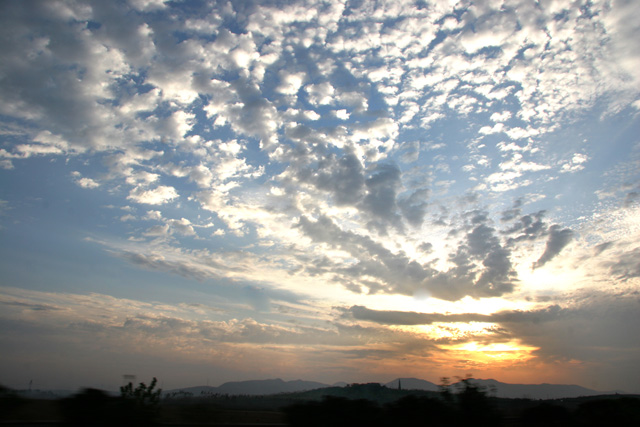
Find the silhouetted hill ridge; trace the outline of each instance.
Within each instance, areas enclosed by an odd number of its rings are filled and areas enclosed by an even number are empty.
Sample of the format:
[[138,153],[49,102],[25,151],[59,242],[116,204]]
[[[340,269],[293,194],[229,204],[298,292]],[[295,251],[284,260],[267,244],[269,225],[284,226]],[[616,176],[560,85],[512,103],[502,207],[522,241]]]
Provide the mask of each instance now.
[[282,393],[291,393],[329,387],[329,385],[317,382],[300,380],[287,381],[277,378],[278,379],[255,380],[227,382],[217,387],[207,386],[200,386],[176,389],[166,391],[165,394],[180,393],[190,393],[194,396],[209,394],[249,395],[268,395]]
[[435,391],[439,391],[439,386],[429,381],[415,378],[399,378],[385,384],[386,387],[396,389],[400,388],[404,390],[416,390]]
[[484,388],[493,396],[507,398],[553,399],[564,398],[569,398],[610,394],[625,394],[618,391],[600,391],[586,388],[578,385],[556,384],[543,383],[539,384],[516,384],[504,383],[491,379],[470,379],[471,382]]
[[[554,384],[545,383],[539,384],[515,384],[505,383],[492,379],[477,379],[471,378],[470,381],[474,384],[479,386],[493,396],[504,398],[556,399],[561,398],[566,398],[612,394],[625,394],[624,392],[618,391],[601,391],[589,389],[578,385]],[[425,380],[414,378],[399,378],[385,384],[385,387],[397,389],[399,381],[403,390],[414,390],[439,391],[440,387],[433,383]],[[451,384],[451,391],[454,392],[459,388],[460,382]]]
[[[211,394],[246,395],[260,396],[287,393],[312,392],[313,395],[326,393],[334,395],[347,396],[357,390],[342,383],[337,383],[332,386],[319,382],[299,380],[287,381],[277,378],[278,379],[256,380],[227,382],[217,387],[203,386],[176,389],[166,391],[165,395],[173,393],[189,393],[194,396]],[[496,397],[507,398],[553,399],[614,394],[626,394],[619,391],[599,391],[590,389],[577,385],[555,384],[510,384],[491,379],[468,379],[473,383],[484,389],[489,394]],[[403,391],[414,390],[436,392],[440,390],[439,386],[429,381],[416,378],[398,378],[385,384],[373,383],[389,389],[397,390],[399,381]],[[450,386],[452,392],[456,392],[460,383],[455,383]]]

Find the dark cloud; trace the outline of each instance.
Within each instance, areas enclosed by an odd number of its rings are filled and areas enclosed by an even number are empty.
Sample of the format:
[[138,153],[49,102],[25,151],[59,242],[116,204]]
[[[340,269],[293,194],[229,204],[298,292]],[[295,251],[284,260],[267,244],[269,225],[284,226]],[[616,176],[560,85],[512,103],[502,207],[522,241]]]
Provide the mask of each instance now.
[[631,207],[639,203],[640,201],[640,191],[631,191],[625,196],[624,205],[624,207]]
[[486,315],[474,314],[462,314],[450,315],[438,313],[420,313],[412,312],[390,311],[372,310],[362,306],[352,306],[346,312],[357,320],[364,320],[387,325],[422,325],[431,324],[435,322],[449,322],[447,323],[478,321],[479,322],[486,322],[490,321],[490,317]]
[[545,308],[529,311],[514,310],[510,311],[501,311],[488,315],[476,313],[445,314],[441,313],[425,313],[378,310],[372,310],[362,306],[353,306],[344,310],[345,316],[350,316],[357,320],[364,320],[387,325],[426,325],[434,323],[458,323],[481,322],[506,324],[517,323],[530,323],[537,324],[556,320],[565,316],[571,315],[571,310],[563,309],[557,305],[551,305]]
[[156,270],[173,273],[188,279],[194,279],[198,281],[204,281],[211,278],[219,278],[220,276],[191,263],[165,259],[163,256],[153,255],[124,251],[113,254],[137,266],[152,270]]
[[517,275],[510,260],[510,251],[502,246],[495,229],[484,224],[487,219],[485,212],[478,211],[469,213],[472,229],[466,233],[456,252],[449,255],[449,261],[456,266],[444,272],[440,272],[427,280],[428,289],[436,297],[448,300],[456,300],[468,295],[478,298],[483,297],[499,296],[514,291]]
[[489,227],[485,225],[478,225],[472,232],[467,235],[467,240],[469,247],[469,253],[472,257],[482,259],[482,263],[485,268],[474,285],[474,293],[479,296],[498,296],[513,291],[514,287],[512,282],[515,278],[516,274],[512,267],[510,259],[510,252],[501,246],[499,240],[495,235],[495,229]]
[[430,193],[428,189],[424,188],[413,191],[408,197],[402,198],[397,202],[404,217],[412,226],[419,227],[423,223],[427,210],[427,202]]
[[614,243],[609,241],[610,242],[606,242],[596,245],[594,248],[594,255],[597,256],[601,254],[603,252],[612,247]]
[[364,194],[365,183],[364,170],[360,161],[353,153],[347,153],[339,158],[334,154],[328,156],[319,162],[316,177],[316,181],[318,188],[329,191],[332,195],[337,205],[355,205],[363,198]]
[[[39,124],[54,133],[61,134],[80,145],[86,144],[93,140],[95,128],[99,121],[95,96],[85,96],[96,81],[91,74],[92,68],[90,62],[96,59],[93,42],[80,22],[73,23],[71,18],[65,19],[57,4],[53,2],[3,2],[0,14],[3,41],[0,53],[2,80],[0,87],[0,96],[3,100],[0,112],[25,119],[38,120]],[[79,7],[70,7],[70,14],[79,13]],[[37,34],[32,33],[32,27],[40,29]],[[43,40],[47,41],[46,46],[38,46]]]
[[541,267],[558,255],[563,248],[572,240],[574,232],[568,228],[563,229],[558,225],[552,225],[549,230],[549,237],[547,241],[544,253],[541,256],[533,265],[533,269]]
[[501,221],[505,222],[513,220],[521,214],[522,199],[516,199],[513,204],[512,208],[507,210],[503,211],[501,217]]
[[389,226],[403,231],[405,221],[416,228],[423,223],[427,210],[427,202],[430,193],[427,188],[417,188],[399,198],[399,193],[402,187],[402,172],[395,163],[372,163],[365,169],[360,159],[351,150],[346,149],[342,156],[338,155],[330,150],[326,143],[318,141],[312,142],[319,137],[315,130],[308,128],[304,135],[287,130],[287,137],[304,139],[308,144],[298,144],[288,149],[289,166],[287,172],[290,177],[294,177],[296,183],[310,184],[320,190],[327,192],[337,206],[354,206],[360,211],[369,227],[385,235]]
[[[513,291],[516,275],[509,258],[510,252],[501,246],[494,229],[483,224],[478,225],[465,236],[465,242],[448,259],[456,266],[444,272],[435,271],[429,264],[421,264],[411,259],[402,251],[393,253],[369,237],[343,230],[328,217],[322,216],[315,222],[302,215],[298,224],[302,231],[314,241],[327,243],[348,253],[357,261],[346,266],[332,265],[324,272],[337,274],[336,280],[342,282],[348,289],[360,291],[360,286],[367,288],[370,293],[383,292],[410,295],[426,292],[438,298],[449,300],[457,300],[468,295],[475,297],[499,296]],[[318,274],[318,265],[313,265],[311,270]],[[367,277],[377,279],[375,282],[362,280]],[[483,215],[475,215],[476,220],[483,220]]]
[[640,248],[636,248],[626,252],[618,256],[617,260],[610,265],[610,270],[613,275],[622,280],[626,280],[637,277],[640,277]]
[[398,206],[396,201],[397,193],[401,185],[401,172],[397,165],[389,163],[376,163],[367,168],[365,184],[367,191],[365,196],[360,206],[360,210],[366,213],[371,220],[369,225],[376,229],[383,234],[386,234],[386,228],[390,225],[402,230],[402,221],[398,211]]
[[233,123],[241,133],[258,136],[261,140],[262,147],[268,150],[272,149],[277,139],[275,136],[279,123],[279,115],[274,105],[267,99],[263,96],[256,84],[243,78],[233,81],[232,85],[241,102],[241,107],[236,106],[230,107],[227,111]]
[[537,348],[536,355],[545,361],[570,360],[587,361],[604,370],[618,371],[614,365],[620,364],[628,365],[640,355],[636,329],[629,326],[640,324],[640,295],[635,291],[625,291],[610,293],[586,290],[562,300],[563,309],[551,305],[546,309],[533,312],[524,312],[517,316],[517,322],[508,315],[502,314],[503,318],[495,319],[508,330],[509,335]]
[[543,210],[533,214],[529,214],[519,217],[517,221],[509,228],[502,233],[510,236],[506,242],[511,245],[522,241],[532,241],[546,234],[548,230],[544,218],[546,212]]
[[355,258],[357,262],[348,266],[338,266],[332,272],[341,274],[346,283],[360,282],[363,286],[362,278],[368,276],[379,280],[378,287],[374,287],[371,281],[367,287],[370,291],[383,291],[389,293],[395,292],[410,295],[424,287],[424,280],[432,274],[432,270],[428,266],[424,266],[412,260],[403,252],[393,253],[367,236],[363,236],[349,231],[344,231],[328,217],[324,216],[319,217],[317,221],[311,221],[306,216],[302,216],[298,225],[306,235],[316,242],[322,242],[343,250]]
[[418,246],[419,247],[417,248],[426,253],[431,253],[433,250],[433,246],[431,243],[427,242],[424,242]]
[[47,304],[29,303],[22,302],[16,301],[0,301],[0,303],[5,305],[26,308],[35,311],[58,311],[63,309],[61,308]]

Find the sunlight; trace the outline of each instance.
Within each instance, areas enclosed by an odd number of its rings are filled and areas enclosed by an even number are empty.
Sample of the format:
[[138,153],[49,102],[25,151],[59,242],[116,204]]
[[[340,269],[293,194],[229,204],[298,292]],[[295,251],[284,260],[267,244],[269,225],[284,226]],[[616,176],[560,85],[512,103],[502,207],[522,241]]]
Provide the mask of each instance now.
[[447,340],[461,340],[468,339],[480,336],[486,336],[496,325],[493,323],[480,322],[458,323],[442,323],[438,322],[430,325],[398,326],[393,329],[395,329],[422,335],[429,339],[438,340],[442,339]]
[[471,361],[479,363],[485,363],[499,361],[510,362],[531,360],[534,357],[533,352],[539,349],[538,347],[528,346],[522,344],[516,340],[500,343],[491,343],[485,344],[474,341],[461,344],[440,346],[446,350],[450,350],[452,354],[458,357],[463,357]]

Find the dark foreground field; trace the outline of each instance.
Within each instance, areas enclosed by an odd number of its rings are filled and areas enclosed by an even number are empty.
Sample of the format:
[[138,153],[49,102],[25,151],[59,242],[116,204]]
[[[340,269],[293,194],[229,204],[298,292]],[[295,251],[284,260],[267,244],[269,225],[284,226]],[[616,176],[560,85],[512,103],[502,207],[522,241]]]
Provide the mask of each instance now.
[[492,397],[483,390],[470,384],[454,393],[442,393],[392,389],[376,384],[355,384],[347,387],[334,387],[306,392],[261,396],[206,395],[165,398],[153,403],[112,396],[98,390],[85,390],[69,398],[50,400],[24,398],[5,390],[0,399],[0,426],[180,426],[302,426],[306,427],[377,426],[444,426],[449,427],[464,426],[547,427],[640,426],[640,395],[609,395],[550,400],[504,399]]

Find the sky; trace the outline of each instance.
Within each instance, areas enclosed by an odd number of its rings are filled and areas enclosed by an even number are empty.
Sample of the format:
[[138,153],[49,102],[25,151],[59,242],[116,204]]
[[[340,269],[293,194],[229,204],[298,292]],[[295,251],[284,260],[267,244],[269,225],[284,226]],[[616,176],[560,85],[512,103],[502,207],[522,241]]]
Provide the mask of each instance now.
[[42,1],[0,1],[0,384],[14,388],[71,389],[87,386],[116,390],[127,374],[145,382],[156,376],[163,389],[256,379],[368,382],[415,376],[438,383],[441,377],[470,376],[514,383],[569,383],[596,389],[640,392],[640,2],[631,0],[379,1],[198,1],[194,0]]

